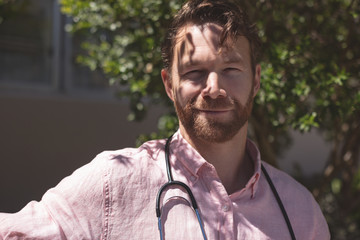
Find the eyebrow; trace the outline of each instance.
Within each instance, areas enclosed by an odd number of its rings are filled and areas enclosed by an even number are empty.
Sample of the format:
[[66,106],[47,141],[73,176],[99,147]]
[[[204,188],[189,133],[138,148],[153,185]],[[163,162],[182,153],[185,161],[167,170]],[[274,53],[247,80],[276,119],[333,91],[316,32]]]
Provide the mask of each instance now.
[[[189,67],[195,67],[203,64],[205,62],[200,60],[195,59],[191,59],[189,60],[185,60],[181,61],[181,70],[182,70]],[[242,64],[244,63],[244,59],[242,57],[231,55],[233,56],[226,56],[223,62],[223,63],[227,64],[231,64],[236,63]],[[205,63],[207,62],[206,60]]]
[[241,65],[244,61],[243,57],[232,54],[229,56],[230,55],[225,55],[224,58],[224,63],[228,64],[231,63],[241,63]]
[[199,60],[183,60],[185,61],[181,61],[181,65],[184,67],[188,67],[201,65],[203,62]]

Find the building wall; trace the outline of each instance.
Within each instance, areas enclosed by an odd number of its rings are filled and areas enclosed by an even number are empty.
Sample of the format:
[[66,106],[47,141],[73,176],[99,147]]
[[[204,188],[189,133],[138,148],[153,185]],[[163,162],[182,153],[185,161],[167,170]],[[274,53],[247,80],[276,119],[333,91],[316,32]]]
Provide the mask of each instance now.
[[87,163],[103,150],[116,149],[134,145],[136,137],[140,134],[155,131],[160,110],[153,110],[146,121],[139,123],[131,123],[127,121],[128,109],[127,103],[114,98],[110,92],[107,79],[100,71],[92,71],[77,64],[76,58],[81,50],[82,37],[64,32],[65,26],[72,21],[60,13],[60,7],[57,0],[25,0],[23,1],[11,1],[2,9],[9,10],[5,13],[0,11],[1,22],[0,27],[0,212],[17,212],[30,200],[39,200],[45,191],[54,186],[64,177],[70,174],[77,168]]
[[72,98],[60,96],[0,95],[0,212],[15,212],[21,209],[28,202],[32,200],[40,200],[44,192],[48,189],[55,186],[61,179],[70,174],[76,169],[92,160],[101,151],[134,146],[136,137],[140,134],[155,131],[160,109],[152,109],[146,122],[136,123],[127,121],[128,109],[126,103],[115,100],[92,100],[80,98]]

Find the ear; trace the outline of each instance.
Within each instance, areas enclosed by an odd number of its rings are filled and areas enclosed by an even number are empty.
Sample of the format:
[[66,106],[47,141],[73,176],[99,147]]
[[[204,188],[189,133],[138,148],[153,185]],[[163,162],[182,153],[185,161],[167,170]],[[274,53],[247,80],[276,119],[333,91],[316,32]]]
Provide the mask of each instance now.
[[261,67],[260,64],[257,64],[255,69],[254,84],[254,98],[258,92],[260,88],[261,71]]
[[167,94],[169,98],[173,101],[174,101],[172,86],[172,84],[170,74],[167,69],[162,69],[161,74],[162,80]]

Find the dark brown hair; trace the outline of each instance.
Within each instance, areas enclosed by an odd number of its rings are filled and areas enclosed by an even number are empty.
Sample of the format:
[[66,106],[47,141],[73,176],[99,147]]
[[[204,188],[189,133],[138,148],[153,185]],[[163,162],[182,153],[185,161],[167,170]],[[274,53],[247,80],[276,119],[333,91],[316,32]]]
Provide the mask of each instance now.
[[223,46],[227,39],[237,40],[235,39],[240,36],[245,36],[248,40],[250,44],[251,64],[254,72],[255,71],[255,67],[258,60],[261,43],[256,26],[251,23],[246,13],[243,9],[237,2],[228,0],[189,0],[174,17],[171,23],[162,46],[162,55],[164,66],[164,68],[170,70],[172,65],[175,44],[177,35],[180,29],[186,25],[189,24],[201,25],[207,23],[214,23],[223,27],[223,29],[220,40],[220,46]]

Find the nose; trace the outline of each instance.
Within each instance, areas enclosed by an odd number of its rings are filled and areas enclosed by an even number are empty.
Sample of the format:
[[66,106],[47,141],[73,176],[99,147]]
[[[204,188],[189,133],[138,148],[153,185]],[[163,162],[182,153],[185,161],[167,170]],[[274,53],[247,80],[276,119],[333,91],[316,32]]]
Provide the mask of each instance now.
[[227,96],[225,89],[221,87],[219,75],[215,72],[211,72],[208,76],[208,77],[205,84],[206,84],[204,89],[202,91],[202,97],[209,97],[213,99],[219,98],[223,98]]

